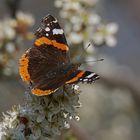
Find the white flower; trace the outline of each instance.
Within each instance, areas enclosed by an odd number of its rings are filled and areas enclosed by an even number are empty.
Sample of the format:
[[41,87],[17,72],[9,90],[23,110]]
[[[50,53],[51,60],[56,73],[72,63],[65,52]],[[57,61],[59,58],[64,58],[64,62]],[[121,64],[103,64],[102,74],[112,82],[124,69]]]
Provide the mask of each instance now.
[[99,1],[97,0],[56,0],[55,3],[56,7],[62,8],[60,10],[60,15],[66,22],[64,25],[65,33],[66,33],[69,43],[76,45],[78,45],[86,42],[90,40],[94,40],[92,41],[95,42],[95,45],[101,45],[104,43],[111,47],[115,46],[117,42],[115,35],[117,33],[118,29],[118,25],[116,23],[112,23],[104,24],[103,25],[101,17],[94,11],[93,12],[94,9],[91,10],[91,7],[95,6],[95,4]]
[[6,67],[6,69],[5,67],[3,71],[4,75],[10,76],[12,74],[12,70],[10,68]]
[[74,118],[71,116],[68,118],[71,120]]
[[92,38],[93,38],[93,39],[95,43],[95,44],[99,45],[103,43],[104,42],[104,38],[103,34],[99,33],[95,33]]
[[34,24],[35,20],[34,22],[34,19],[32,15],[28,13],[24,13],[20,11],[18,12],[17,12],[16,16],[17,20],[22,22],[25,23],[30,26]]
[[73,85],[73,89],[75,90],[79,90],[79,86],[77,85]]
[[55,6],[59,8],[62,7],[63,1],[61,0],[56,0],[54,4],[55,4]]
[[116,34],[118,32],[118,28],[119,28],[117,24],[115,23],[110,23],[106,25],[106,29],[109,35],[110,34]]
[[110,47],[114,47],[117,43],[117,39],[116,41],[115,35],[118,30],[118,25],[114,23],[110,23],[106,25],[102,25],[102,24],[98,26],[97,30],[99,31],[97,32],[93,35],[93,39],[96,44],[99,45],[103,44],[104,42]]
[[106,43],[109,47],[113,47],[116,46],[117,42],[116,38],[113,36],[107,36],[105,39]]
[[67,119],[68,113],[63,113],[65,119],[66,117]]
[[71,3],[66,2],[65,4],[64,2],[63,9],[64,10],[78,10],[82,7],[81,6],[79,2],[69,2]]
[[7,43],[5,47],[8,53],[13,53],[15,51],[15,47],[14,43],[10,42],[8,43]]
[[79,116],[75,116],[75,118],[78,122],[80,119],[80,117]]
[[[59,90],[57,94],[53,93],[52,97],[48,96],[40,97],[40,98],[35,96],[30,93],[26,93],[27,95],[26,102],[25,106],[22,107],[18,106],[17,108],[13,108],[13,110],[6,113],[5,115],[3,112],[3,122],[0,123],[0,136],[1,140],[3,140],[4,135],[10,139],[19,139],[17,140],[23,139],[36,140],[40,139],[44,140],[48,138],[49,137],[53,137],[57,135],[60,135],[61,130],[70,127],[69,120],[71,119],[68,117],[72,116],[72,118],[79,120],[77,116],[76,110],[78,106],[79,98],[77,94],[75,92],[78,88],[77,86],[74,91],[71,86],[65,86],[65,91]],[[56,113],[56,109],[58,110]],[[76,102],[71,102],[74,101]]]
[[91,13],[90,15],[89,13],[88,22],[88,23],[94,25],[95,24],[99,24],[101,21],[101,17],[99,15]]
[[6,39],[11,40],[15,38],[16,34],[15,30],[16,22],[15,20],[7,18],[3,19],[0,23],[0,40],[2,43],[3,39]]
[[4,32],[5,39],[6,38],[10,40],[14,39],[16,35],[16,34],[15,30],[11,27],[7,25],[6,25],[3,27],[4,29],[3,33]]
[[99,1],[97,0],[79,0],[82,2],[87,5],[93,6],[94,5]]
[[65,11],[60,11],[60,16],[65,19],[65,18],[69,17],[69,13],[68,12],[64,10]]
[[45,118],[46,117],[42,114],[41,114],[37,116],[37,121],[38,123],[42,122]]
[[7,18],[3,20],[1,24],[2,28],[1,27],[1,32],[3,32],[4,37],[2,37],[10,40],[11,40],[15,38],[16,34],[14,27],[15,27],[16,22],[17,21]]
[[79,24],[83,21],[82,20],[81,18],[76,16],[77,15],[75,15],[71,17],[70,20],[72,24]]
[[5,140],[4,134],[5,135],[6,134],[4,130],[3,129],[3,123],[0,123],[0,140]]
[[73,31],[78,32],[81,30],[81,23],[77,24],[74,24],[73,27]]
[[78,44],[82,42],[83,41],[83,37],[82,34],[80,34],[72,32],[73,33],[70,33],[68,37],[70,39],[68,40],[70,43],[77,44]]
[[65,128],[69,129],[70,128],[70,124],[66,122],[64,123],[65,127]]

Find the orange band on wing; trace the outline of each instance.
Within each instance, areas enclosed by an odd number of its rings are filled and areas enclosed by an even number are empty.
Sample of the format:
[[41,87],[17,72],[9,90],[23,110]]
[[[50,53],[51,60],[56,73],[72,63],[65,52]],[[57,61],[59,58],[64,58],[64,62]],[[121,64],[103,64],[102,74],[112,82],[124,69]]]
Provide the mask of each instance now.
[[28,63],[29,61],[26,55],[27,54],[23,54],[20,60],[20,64],[19,71],[20,75],[24,82],[25,81],[30,81],[30,76],[28,72]]
[[51,45],[52,45],[57,48],[62,50],[67,51],[69,50],[68,46],[64,44],[56,42],[56,40],[50,40],[46,37],[43,37],[36,39],[34,44],[36,45],[34,46],[38,46],[38,47],[44,44]]
[[58,89],[52,90],[46,90],[36,89],[32,89],[32,93],[38,96],[41,96],[48,95],[56,91]]
[[66,84],[70,84],[75,82],[79,80],[79,78],[81,78],[85,72],[83,71],[82,71],[75,76],[75,77],[70,80],[66,82]]

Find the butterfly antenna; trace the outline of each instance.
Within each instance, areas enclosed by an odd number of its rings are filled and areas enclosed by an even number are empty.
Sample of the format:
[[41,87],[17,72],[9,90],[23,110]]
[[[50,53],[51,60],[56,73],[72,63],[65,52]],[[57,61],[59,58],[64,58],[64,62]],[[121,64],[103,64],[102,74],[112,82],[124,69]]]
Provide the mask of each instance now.
[[85,49],[85,50],[89,48],[91,45],[91,43],[89,43]]
[[[80,60],[83,55],[83,54],[84,53],[80,52],[82,53],[75,58],[76,62],[79,61],[80,61]],[[89,48],[91,45],[91,43],[89,43],[85,49],[85,50]],[[83,46],[82,49],[81,51],[83,50]]]
[[93,63],[94,62],[100,62],[104,60],[102,57],[101,59],[99,59],[91,61],[85,61],[80,64],[83,64],[91,62]]
[[[91,43],[90,43],[86,46],[85,50],[87,50],[91,45]],[[79,61],[81,57],[82,57],[83,53],[82,52],[79,56]]]

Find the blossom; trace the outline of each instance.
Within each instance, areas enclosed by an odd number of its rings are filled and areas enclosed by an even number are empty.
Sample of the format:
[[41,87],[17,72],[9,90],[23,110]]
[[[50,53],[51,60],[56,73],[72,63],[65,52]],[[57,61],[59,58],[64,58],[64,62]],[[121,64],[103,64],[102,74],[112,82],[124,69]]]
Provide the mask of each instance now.
[[13,27],[15,26],[13,24],[14,20],[7,18],[4,19],[4,20],[0,22],[0,31],[1,29],[0,38],[1,42],[4,38],[5,39],[11,40],[15,38],[16,34],[16,33]]
[[55,6],[59,8],[61,8],[59,13],[64,22],[65,22],[64,27],[64,28],[67,38],[69,44],[70,42],[71,46],[77,46],[85,44],[85,42],[89,41],[89,42],[93,41],[95,46],[99,46],[104,44],[104,43],[108,46],[112,47],[116,45],[117,41],[115,37],[116,32],[117,34],[118,29],[118,25],[115,23],[106,23],[108,24],[103,23],[103,19],[98,15],[94,9],[98,1],[96,0],[55,0]]
[[6,47],[6,51],[9,53],[13,53],[15,50],[15,46],[12,42],[8,42],[10,43],[7,43],[5,47]]
[[28,13],[24,13],[20,11],[18,13],[17,11],[16,18],[17,23],[16,30],[17,32],[25,38],[30,39],[34,38],[33,37],[33,34],[32,33],[28,31],[28,28],[31,26],[33,26],[35,21],[32,15]]
[[[25,40],[34,38],[33,37],[33,33],[29,32],[29,27],[31,27],[34,23],[34,19],[32,15],[27,13],[19,12],[16,13],[16,18],[5,18],[0,21],[0,50],[1,48],[0,57],[0,68],[1,74],[8,76],[13,75],[11,74],[15,74],[19,73],[17,71],[16,63],[11,63],[10,64],[11,60],[15,60],[18,54],[17,52],[19,51],[21,46],[24,43],[21,41]],[[12,64],[14,65],[11,65]]]
[[112,47],[116,45],[117,41],[114,35],[117,33],[118,29],[118,25],[114,23],[109,23],[105,25],[101,25],[97,28],[97,32],[94,34],[93,39],[96,44],[100,45],[104,43],[104,42],[110,47]]
[[70,44],[74,43],[75,44],[79,44],[82,40],[83,42],[83,38],[82,34],[73,32],[71,32],[68,37],[69,38],[69,42]]
[[78,115],[76,110],[80,107],[79,98],[79,86],[75,85],[71,86],[66,85],[68,86],[62,87],[57,91],[57,92],[47,96],[41,97],[36,96],[31,94],[31,93],[26,92],[26,102],[24,106],[14,106],[12,110],[7,112],[8,113],[3,113],[3,120],[0,124],[1,128],[0,129],[0,138],[4,140],[6,140],[6,138],[13,139],[27,139],[31,140],[36,139],[47,139],[51,137],[54,137],[61,134],[61,130],[70,128],[70,119],[74,119],[78,121],[80,119]]
[[17,22],[21,22],[27,24],[28,26],[32,26],[33,25],[35,21],[32,15],[28,13],[25,13],[20,11],[16,13],[16,16]]

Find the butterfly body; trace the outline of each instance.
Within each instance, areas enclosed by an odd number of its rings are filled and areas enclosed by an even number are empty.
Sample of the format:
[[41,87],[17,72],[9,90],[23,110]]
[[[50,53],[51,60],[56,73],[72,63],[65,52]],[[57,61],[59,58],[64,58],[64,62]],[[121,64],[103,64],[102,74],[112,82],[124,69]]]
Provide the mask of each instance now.
[[48,95],[54,92],[60,87],[66,84],[74,84],[80,82],[84,82],[91,83],[100,78],[99,77],[99,76],[93,72],[88,71],[78,70],[80,63],[74,64],[71,62],[69,52],[69,48],[67,44],[65,36],[63,31],[55,18],[50,15],[49,15],[42,19],[42,26],[35,32],[36,38],[34,43],[34,47],[31,48],[27,50],[25,54],[23,54],[20,60],[20,69],[19,67],[21,77],[25,82],[33,84],[32,85],[32,93],[38,96]]

